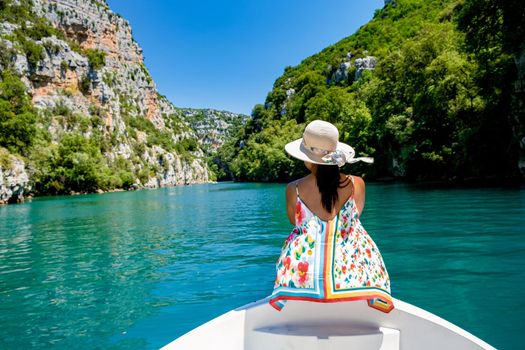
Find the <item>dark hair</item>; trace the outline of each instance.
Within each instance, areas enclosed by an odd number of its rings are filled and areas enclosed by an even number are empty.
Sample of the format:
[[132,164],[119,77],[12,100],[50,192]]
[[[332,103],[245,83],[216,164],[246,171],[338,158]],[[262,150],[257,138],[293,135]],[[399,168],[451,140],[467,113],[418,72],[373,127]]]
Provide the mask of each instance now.
[[346,180],[340,181],[340,176],[339,167],[336,165],[318,165],[315,175],[318,188],[321,194],[321,202],[323,207],[329,212],[331,212],[335,204],[338,199],[338,188],[347,186],[346,185],[340,186],[348,181]]

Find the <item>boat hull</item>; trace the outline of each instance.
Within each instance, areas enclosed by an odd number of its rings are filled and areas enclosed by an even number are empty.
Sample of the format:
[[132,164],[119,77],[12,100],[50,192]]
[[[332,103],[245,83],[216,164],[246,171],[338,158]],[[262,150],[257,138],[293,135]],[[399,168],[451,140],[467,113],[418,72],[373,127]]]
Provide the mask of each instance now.
[[366,301],[361,301],[330,303],[318,303],[303,301],[288,301],[285,308],[279,313],[268,304],[268,300],[264,299],[231,311],[193,330],[165,346],[163,350],[180,349],[220,349],[238,350],[281,349],[355,349],[408,350],[425,349],[429,350],[454,349],[494,349],[493,347],[464,330],[437,316],[400,300],[394,300],[395,309],[387,314],[368,307]]

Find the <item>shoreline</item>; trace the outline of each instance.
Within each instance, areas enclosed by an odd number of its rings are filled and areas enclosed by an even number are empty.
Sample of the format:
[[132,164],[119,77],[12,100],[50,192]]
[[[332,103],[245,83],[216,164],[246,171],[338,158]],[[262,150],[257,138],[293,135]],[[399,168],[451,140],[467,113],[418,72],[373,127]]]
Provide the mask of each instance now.
[[[517,187],[525,185],[525,177],[521,176],[510,176],[504,177],[500,176],[472,177],[451,179],[439,180],[412,180],[403,178],[389,177],[370,178],[362,176],[366,183],[374,183],[383,184],[398,183],[416,186],[427,187],[443,187],[447,186],[453,188],[469,188],[512,187]],[[273,182],[259,181],[247,181],[227,180],[236,183],[281,183],[285,184],[294,180],[292,179],[285,181],[277,181]],[[218,181],[222,183],[227,181]],[[358,176],[357,174],[351,174]]]
[[413,180],[394,178],[387,178],[367,179],[366,181],[370,183],[400,183],[412,185],[418,187],[441,188],[445,187],[454,188],[481,188],[504,187],[519,187],[525,184],[525,177],[519,176],[510,176],[506,177],[498,176],[488,176],[484,177],[472,177],[437,180]]
[[122,188],[118,188],[112,189],[107,190],[97,189],[93,191],[84,191],[80,192],[72,191],[70,193],[54,194],[35,194],[30,192],[26,195],[20,194],[15,195],[8,199],[4,201],[0,201],[0,207],[15,204],[21,204],[25,202],[34,198],[48,197],[69,196],[75,196],[91,194],[101,194],[119,192],[128,192],[142,190],[151,190],[163,188],[171,188],[181,186],[187,186],[203,184],[208,184],[217,183],[217,181],[204,181],[200,182],[196,182],[184,183],[176,184],[168,186],[150,187],[138,187],[138,186],[126,189]]
[[[520,189],[525,186],[525,178],[520,176],[509,177],[491,176],[485,177],[474,177],[443,180],[424,180],[420,181],[391,177],[385,177],[370,179],[366,179],[366,183],[385,184],[405,184],[420,188],[437,189],[452,188],[456,189],[465,188],[490,188],[499,187],[513,189]],[[126,192],[142,190],[153,190],[163,188],[171,188],[181,186],[188,186],[204,184],[213,184],[229,182],[238,183],[247,183],[284,184],[288,182],[241,181],[228,180],[222,181],[209,181],[185,183],[177,184],[169,186],[149,187],[138,187],[126,189],[118,188],[107,190],[98,189],[94,191],[77,192],[73,191],[68,194],[47,194],[37,195],[33,193],[19,197],[13,200],[0,201],[0,206],[6,206],[12,204],[20,204],[25,202],[34,198],[64,196],[75,196],[89,194],[101,194],[119,192]]]

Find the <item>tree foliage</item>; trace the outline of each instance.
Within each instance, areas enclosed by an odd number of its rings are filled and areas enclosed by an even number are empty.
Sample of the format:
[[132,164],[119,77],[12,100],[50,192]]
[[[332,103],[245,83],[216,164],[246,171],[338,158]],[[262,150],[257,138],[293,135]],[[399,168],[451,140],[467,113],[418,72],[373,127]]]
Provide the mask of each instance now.
[[[523,52],[523,37],[516,34],[523,31],[523,11],[516,5],[519,1],[395,0],[376,12],[373,19],[351,36],[306,59],[296,67],[288,67],[276,81],[264,104],[255,107],[252,120],[221,155],[223,162],[232,168],[235,179],[271,181],[289,179],[292,160],[285,156],[283,146],[301,133],[306,123],[315,119],[330,121],[340,129],[341,140],[354,146],[358,154],[376,157],[374,166],[362,166],[353,170],[376,177],[395,176],[416,180],[428,180],[516,174],[517,168],[517,129],[524,127],[511,118],[512,87],[516,76],[511,54]],[[355,59],[373,55],[379,63],[374,70],[362,72],[359,79],[354,79]],[[334,80],[335,72],[347,65],[347,79]],[[293,122],[294,137],[289,131]]]
[[0,72],[0,146],[4,147],[15,153],[25,154],[31,145],[36,134],[36,115],[26,91],[26,87],[22,82],[11,70],[7,69]]
[[35,187],[36,193],[57,194],[68,194],[72,192],[92,192],[98,189],[127,188],[133,185],[135,179],[129,161],[119,157],[110,167],[106,162],[95,139],[89,138],[77,133],[72,133],[64,136],[58,144],[35,149],[32,156]]

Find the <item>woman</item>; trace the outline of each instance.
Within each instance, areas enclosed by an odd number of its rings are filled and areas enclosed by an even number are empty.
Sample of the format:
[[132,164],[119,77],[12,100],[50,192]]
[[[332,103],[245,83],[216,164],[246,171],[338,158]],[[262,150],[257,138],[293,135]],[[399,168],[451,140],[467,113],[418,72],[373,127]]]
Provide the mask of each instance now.
[[356,176],[348,176],[339,172],[339,168],[345,164],[360,161],[371,163],[373,158],[354,158],[355,153],[351,146],[338,142],[338,129],[328,122],[317,120],[308,124],[302,138],[289,143],[285,148],[291,156],[304,161],[311,174],[289,184],[286,190],[286,208],[288,217],[294,228],[284,245],[276,266],[277,274],[273,293],[270,298],[270,304],[279,311],[287,300],[304,300],[320,302],[330,302],[356,300],[367,300],[370,306],[388,313],[394,308],[390,292],[389,277],[378,249],[361,224],[359,217],[364,207],[365,195],[365,186],[363,180]]

